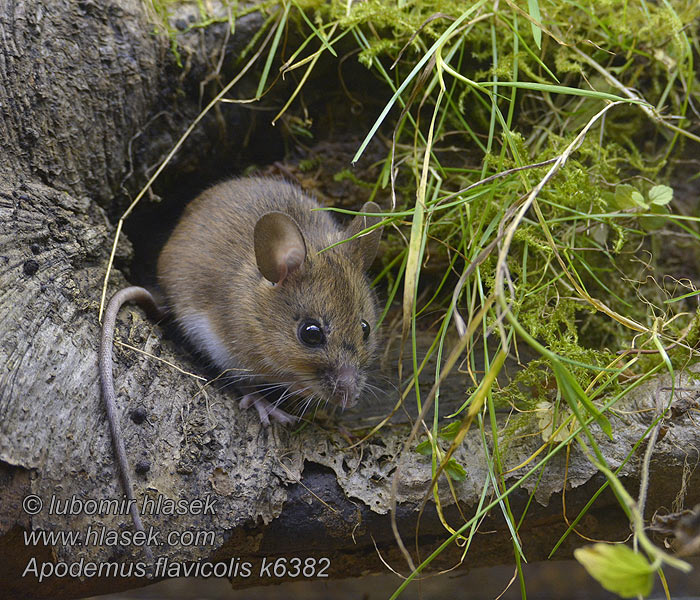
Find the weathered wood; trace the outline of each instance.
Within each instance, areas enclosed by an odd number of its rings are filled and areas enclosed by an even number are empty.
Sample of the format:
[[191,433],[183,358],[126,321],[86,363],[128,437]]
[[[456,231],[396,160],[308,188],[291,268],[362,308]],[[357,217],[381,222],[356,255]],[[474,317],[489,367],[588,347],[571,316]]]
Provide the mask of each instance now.
[[[0,575],[7,597],[66,598],[144,584],[144,578],[53,578],[41,583],[21,575],[32,555],[39,561],[117,561],[125,565],[144,558],[137,546],[76,545],[26,546],[23,531],[86,531],[88,527],[130,531],[129,515],[47,514],[50,501],[122,499],[97,381],[98,309],[103,277],[114,230],[114,217],[199,109],[199,82],[226,37],[225,24],[192,36],[184,72],[174,67],[166,38],[156,36],[140,2],[61,1],[4,3],[0,8],[0,247]],[[153,553],[174,562],[240,558],[259,566],[262,558],[324,556],[332,558],[331,577],[382,569],[373,544],[398,571],[407,572],[390,529],[391,482],[408,428],[401,417],[359,447],[348,450],[349,438],[336,424],[313,423],[300,431],[261,427],[254,412],[241,411],[230,390],[220,390],[178,370],[203,372],[186,350],[131,306],[120,315],[117,338],[150,353],[151,357],[117,345],[114,371],[123,431],[136,475],[137,497],[215,501],[215,515],[144,514],[145,525],[159,532],[213,531],[214,543],[161,545]],[[541,479],[531,478],[511,499],[516,515],[525,505],[527,491],[536,498],[520,533],[529,558],[543,558],[564,529],[559,501],[566,471],[567,513],[570,519],[604,481],[574,447],[568,462],[563,451],[551,461]],[[682,489],[686,506],[700,500],[697,469],[699,434],[688,410],[673,414],[654,454],[648,510],[671,505]],[[598,436],[608,462],[616,468],[633,452],[620,473],[634,493],[641,451],[631,451],[653,418],[650,410],[613,417],[614,441]],[[405,543],[412,549],[417,510],[430,482],[430,462],[409,449],[401,466],[397,516]],[[487,471],[480,433],[475,427],[455,457],[467,468],[467,478],[455,486],[462,510],[468,517],[477,506]],[[512,543],[499,511],[493,510],[468,557],[470,565],[499,563],[512,557]],[[542,443],[531,415],[511,415],[503,458],[508,469],[517,466]],[[622,538],[629,528],[614,499],[604,493],[580,526],[591,537]],[[350,431],[376,423],[396,400],[389,391],[343,417],[341,423]],[[447,537],[431,503],[421,520],[419,542],[423,556]],[[213,144],[206,123],[176,159],[176,169],[187,169],[191,156],[206,157]],[[651,383],[624,404],[636,410],[653,408],[658,383]],[[445,384],[441,397],[459,405],[468,383],[459,375]],[[226,47],[230,53],[241,47],[259,18],[241,21]],[[33,493],[46,505],[39,515],[29,516],[22,509],[22,499]],[[245,115],[228,112],[240,121],[226,133],[229,146],[244,138]],[[456,527],[463,522],[445,489],[441,489],[449,522]],[[126,238],[120,245],[116,265],[127,270],[133,254]],[[271,582],[253,575],[233,579],[236,586]],[[111,291],[128,283],[122,271],[114,270]],[[459,551],[451,549],[436,565],[453,564]],[[560,554],[567,557],[578,539],[570,537]],[[172,119],[153,118],[167,110]]]

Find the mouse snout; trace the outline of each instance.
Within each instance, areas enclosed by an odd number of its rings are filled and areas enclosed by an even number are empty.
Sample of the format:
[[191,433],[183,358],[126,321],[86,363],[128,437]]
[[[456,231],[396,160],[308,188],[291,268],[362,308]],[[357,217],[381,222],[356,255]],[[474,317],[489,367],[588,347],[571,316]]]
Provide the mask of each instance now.
[[355,405],[360,392],[358,384],[360,376],[357,367],[351,365],[343,364],[336,370],[335,385],[335,397],[343,409],[351,407]]

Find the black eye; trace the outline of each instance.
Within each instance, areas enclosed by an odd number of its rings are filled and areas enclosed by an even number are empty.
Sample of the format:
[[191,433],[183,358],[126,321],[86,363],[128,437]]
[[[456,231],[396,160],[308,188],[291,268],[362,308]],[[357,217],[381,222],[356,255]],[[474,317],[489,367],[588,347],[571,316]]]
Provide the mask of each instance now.
[[301,323],[298,330],[298,336],[301,342],[310,347],[319,346],[325,342],[325,335],[319,323],[312,320],[306,320]]
[[369,324],[367,321],[363,320],[362,319],[361,324],[363,332],[363,340],[367,340],[370,334],[371,329]]

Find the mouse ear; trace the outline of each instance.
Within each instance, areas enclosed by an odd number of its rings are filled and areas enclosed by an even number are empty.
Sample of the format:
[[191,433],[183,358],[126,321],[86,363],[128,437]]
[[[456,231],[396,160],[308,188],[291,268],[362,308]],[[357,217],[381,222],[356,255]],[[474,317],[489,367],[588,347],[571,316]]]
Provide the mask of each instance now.
[[296,222],[287,214],[280,212],[271,212],[263,215],[257,222],[254,229],[254,248],[257,265],[260,272],[268,280],[274,283],[282,283],[288,276],[302,265],[306,257],[306,246],[302,232]]
[[[361,236],[345,244],[359,262],[363,270],[368,269],[375,259],[382,233],[382,227],[378,227],[372,231]],[[347,227],[346,232],[347,238],[351,237],[381,221],[381,217],[357,215],[350,223]],[[370,213],[377,213],[381,211],[380,207],[374,202],[370,202],[365,203],[359,212]]]

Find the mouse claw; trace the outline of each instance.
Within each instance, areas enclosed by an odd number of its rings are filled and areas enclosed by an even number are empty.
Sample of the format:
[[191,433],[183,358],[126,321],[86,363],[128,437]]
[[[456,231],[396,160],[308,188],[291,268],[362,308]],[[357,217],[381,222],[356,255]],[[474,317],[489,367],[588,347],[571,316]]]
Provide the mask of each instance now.
[[251,393],[244,395],[240,402],[241,408],[247,409],[252,405],[256,408],[261,422],[264,427],[270,426],[270,417],[284,425],[292,424],[296,422],[297,418],[274,406],[258,393]]

